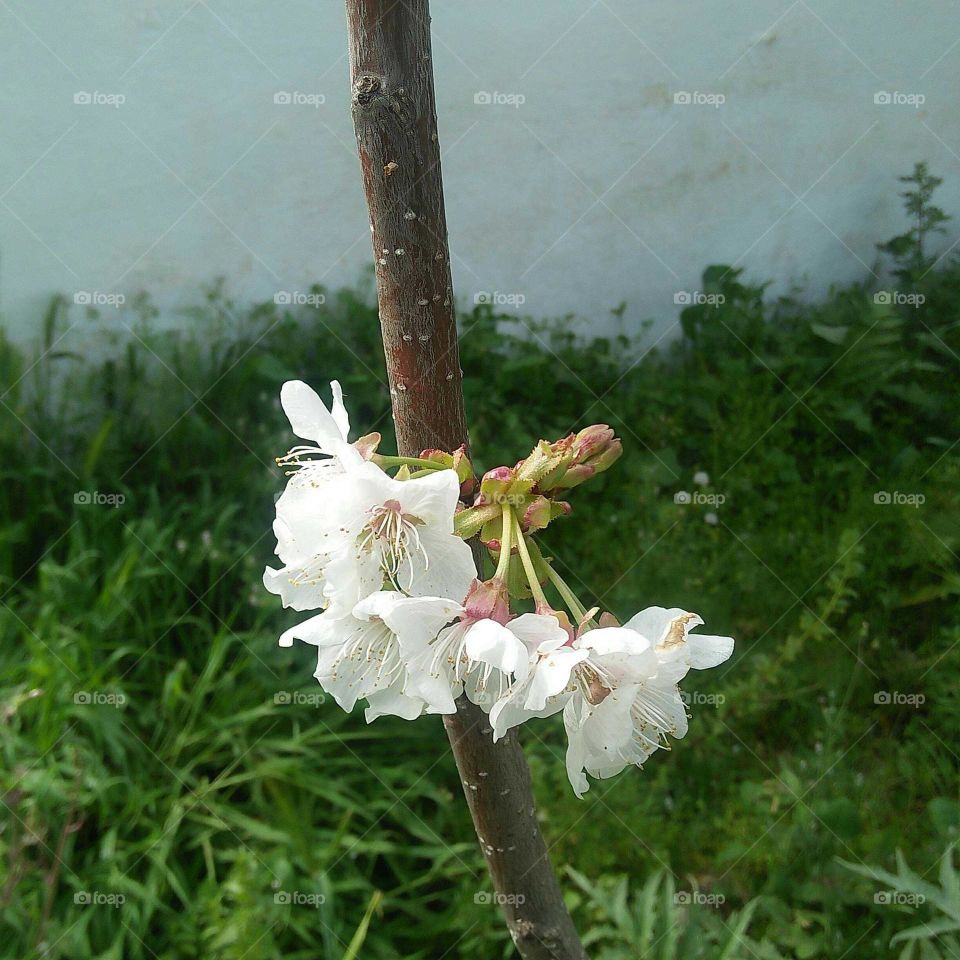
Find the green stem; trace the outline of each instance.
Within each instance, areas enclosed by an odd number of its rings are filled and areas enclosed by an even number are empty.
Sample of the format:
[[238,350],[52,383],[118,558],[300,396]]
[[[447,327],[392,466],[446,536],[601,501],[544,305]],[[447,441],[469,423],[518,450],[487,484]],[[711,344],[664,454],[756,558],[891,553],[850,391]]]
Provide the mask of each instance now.
[[502,528],[499,560],[494,577],[506,581],[509,575],[512,547],[512,535],[514,519],[512,508],[504,504],[502,511]]
[[565,602],[578,623],[582,620],[586,613],[586,609],[580,602],[573,591],[556,571],[551,564],[547,563],[546,566],[549,578]]
[[535,569],[526,541],[520,527],[518,517],[511,511],[513,520],[514,532],[516,534],[518,551],[528,580],[532,596],[536,602],[538,608],[549,606]]
[[395,467],[404,466],[418,467],[427,470],[432,470],[449,469],[439,462],[412,457],[385,455],[378,455],[376,462],[385,470]]

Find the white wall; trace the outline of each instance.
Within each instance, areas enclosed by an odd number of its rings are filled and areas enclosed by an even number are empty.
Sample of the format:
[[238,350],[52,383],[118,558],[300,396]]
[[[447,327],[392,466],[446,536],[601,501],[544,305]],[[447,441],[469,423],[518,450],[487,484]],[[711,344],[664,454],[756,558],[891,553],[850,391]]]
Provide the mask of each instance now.
[[[654,316],[663,332],[676,315],[674,293],[696,289],[701,269],[714,261],[744,264],[754,279],[807,280],[810,291],[867,274],[877,259],[873,243],[903,229],[895,177],[923,158],[945,179],[940,204],[960,216],[960,112],[956,111],[960,40],[960,9],[954,0],[844,0],[657,2],[650,0],[433,0],[434,47],[441,135],[456,289],[463,300],[485,291],[525,297],[524,310],[540,315],[574,312],[607,325],[609,309],[626,300],[628,323]],[[0,314],[17,339],[30,339],[52,292],[151,293],[167,308],[197,301],[200,285],[221,273],[238,299],[269,298],[278,290],[303,290],[314,279],[334,285],[352,282],[371,257],[349,112],[344,13],[341,0],[76,0],[3,0],[0,4],[0,60],[4,85],[3,134],[0,138]],[[326,96],[319,107],[274,104],[278,90]],[[74,104],[79,91],[123,95],[122,106]],[[681,90],[725,97],[720,107],[673,102]],[[923,105],[874,103],[877,91],[924,95]],[[522,106],[474,103],[480,91],[522,96]]]

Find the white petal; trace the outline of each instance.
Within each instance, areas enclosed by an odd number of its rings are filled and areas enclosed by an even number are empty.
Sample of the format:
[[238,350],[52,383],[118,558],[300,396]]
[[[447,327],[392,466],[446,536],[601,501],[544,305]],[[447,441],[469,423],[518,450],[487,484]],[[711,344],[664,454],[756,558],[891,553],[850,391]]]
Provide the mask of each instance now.
[[529,710],[525,708],[521,699],[512,697],[508,694],[497,701],[490,710],[490,721],[493,732],[493,738],[495,742],[502,738],[509,730],[531,719],[537,719],[550,717],[563,710],[571,694],[564,694],[553,698],[540,710]]
[[[332,448],[346,440],[346,434],[315,391],[302,381],[295,380],[283,383],[280,396],[282,407],[290,422],[293,433],[302,438],[314,441],[321,450],[327,451],[326,447]],[[340,406],[344,416],[339,418],[343,424],[345,417],[341,398]]]
[[556,617],[549,615],[526,613],[510,621],[509,626],[510,630],[526,644],[531,653],[541,649],[553,649],[566,643],[569,638],[566,632],[560,625]]
[[545,709],[548,701],[557,696],[567,687],[574,667],[588,657],[588,651],[578,650],[568,646],[556,650],[538,658],[524,704],[525,711],[536,712]]
[[453,533],[444,532],[430,527],[419,527],[418,532],[423,552],[412,548],[399,576],[402,586],[412,595],[421,596],[445,597],[457,602],[463,601],[477,573],[471,549],[467,543]]
[[395,638],[380,620],[364,620],[348,615],[334,621],[327,635],[321,634],[317,669],[314,675],[327,693],[331,694],[344,711],[351,711],[358,700],[369,698],[375,693],[392,687],[403,680],[403,668]]
[[383,584],[383,573],[378,555],[374,551],[358,550],[355,541],[345,548],[337,557],[327,564],[325,572],[327,583],[325,589],[325,595],[333,606],[350,609],[362,599],[380,590]]
[[288,568],[274,569],[270,567],[266,567],[263,574],[262,581],[265,588],[270,592],[281,597],[283,607],[301,611],[322,608],[326,602],[323,592],[323,582],[300,585],[292,582],[297,574]]
[[732,654],[734,647],[734,638],[726,637],[696,634],[690,634],[687,638],[687,644],[690,660],[690,666],[696,669],[705,669],[714,667],[726,661]]
[[331,411],[331,415],[339,431],[342,440],[347,441],[349,433],[349,417],[343,402],[343,395],[341,386],[339,382],[335,380],[330,383],[333,399]]
[[414,720],[423,714],[424,704],[421,699],[408,696],[397,687],[393,686],[387,689],[375,692],[368,697],[368,706],[365,711],[366,722],[370,723],[378,717],[386,715],[396,716],[408,720]]
[[412,480],[395,482],[400,489],[397,498],[401,504],[404,512],[417,517],[426,523],[446,533],[451,533],[453,529],[453,520],[459,498],[460,482],[455,471],[450,469],[435,471],[425,476]]
[[649,640],[633,630],[624,628],[599,628],[588,631],[575,641],[574,647],[590,651],[590,660],[601,668],[618,686],[642,682],[657,675],[658,667],[657,657]]
[[577,797],[581,798],[589,789],[589,783],[583,772],[585,761],[585,747],[581,727],[581,710],[585,704],[582,698],[575,698],[570,700],[564,708],[563,719],[568,738],[568,745],[566,753],[566,767],[568,778]]
[[432,650],[427,649],[408,660],[404,691],[409,696],[417,698],[426,704],[427,712],[433,714],[451,714],[456,712],[455,698],[461,693],[459,685],[453,684],[448,671],[444,670],[440,675],[431,672]]
[[351,617],[338,617],[329,609],[290,628],[281,635],[279,645],[286,647],[292,646],[294,638],[316,646],[339,645],[345,641],[357,624]]
[[354,610],[355,616],[371,615],[380,617],[396,635],[401,648],[410,654],[421,649],[435,638],[441,629],[464,610],[459,603],[440,597],[407,597],[402,594],[384,591],[360,602]]
[[639,612],[624,625],[628,629],[632,629],[647,637],[655,647],[666,639],[676,621],[686,617],[690,618],[686,624],[683,633],[687,632],[703,622],[697,615],[689,613],[679,608],[666,608],[654,606]]
[[578,648],[591,650],[600,655],[620,653],[631,654],[641,654],[651,649],[653,645],[647,637],[627,627],[603,627],[590,630],[582,635],[575,643]]
[[506,674],[512,675],[519,681],[525,680],[529,665],[529,653],[527,648],[510,629],[490,619],[477,620],[466,632],[465,647],[467,656],[472,660],[488,664]]
[[588,715],[584,719],[583,726],[586,748],[586,765],[588,769],[595,764],[620,762],[629,751],[633,740],[633,725],[631,713],[637,692],[636,685],[629,685],[613,691],[598,704],[590,707]]

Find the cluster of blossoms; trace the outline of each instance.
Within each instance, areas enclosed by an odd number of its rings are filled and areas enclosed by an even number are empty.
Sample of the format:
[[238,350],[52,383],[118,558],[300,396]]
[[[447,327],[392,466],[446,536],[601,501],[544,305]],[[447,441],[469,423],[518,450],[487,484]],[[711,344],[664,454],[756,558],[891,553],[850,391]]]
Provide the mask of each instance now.
[[[317,680],[345,711],[365,699],[367,722],[386,714],[407,718],[456,712],[455,700],[462,695],[488,712],[494,740],[528,719],[562,713],[568,738],[567,773],[578,797],[588,789],[587,776],[609,778],[687,733],[687,715],[678,685],[690,669],[714,667],[731,656],[733,639],[693,633],[703,620],[685,610],[649,607],[621,625],[611,614],[583,605],[532,536],[571,511],[563,495],[616,462],[622,447],[607,425],[595,425],[552,443],[542,441],[517,465],[489,470],[478,483],[464,451],[426,450],[416,458],[381,455],[377,433],[349,442],[349,422],[339,384],[333,381],[331,409],[307,384],[293,380],[282,387],[281,402],[294,433],[306,442],[277,461],[289,469],[289,483],[277,502],[274,526],[281,569],[265,568],[264,586],[295,611],[321,611],[283,633],[279,644],[290,647],[295,638],[318,647]],[[469,540],[478,536],[496,568],[488,579],[479,580]],[[510,606],[532,601],[533,611],[516,614]],[[552,607],[546,591],[555,592],[562,610]]]

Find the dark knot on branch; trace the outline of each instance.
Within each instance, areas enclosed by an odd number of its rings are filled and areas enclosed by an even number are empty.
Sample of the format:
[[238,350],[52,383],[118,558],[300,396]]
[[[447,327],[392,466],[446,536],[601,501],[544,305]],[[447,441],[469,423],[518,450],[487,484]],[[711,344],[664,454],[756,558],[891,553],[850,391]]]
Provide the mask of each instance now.
[[358,77],[355,81],[353,87],[353,102],[359,106],[367,106],[378,96],[382,95],[382,81],[380,77],[365,74]]

